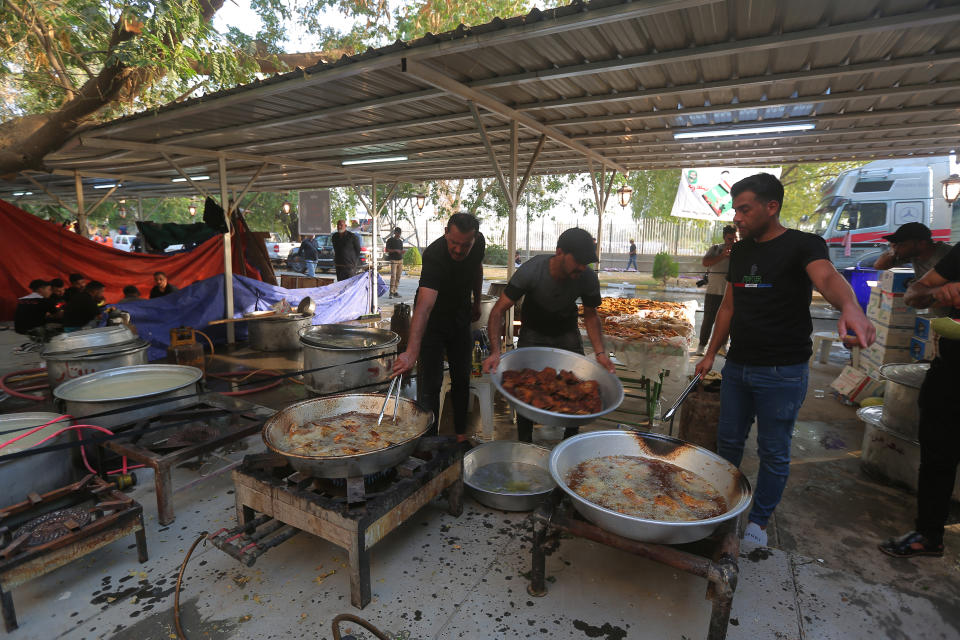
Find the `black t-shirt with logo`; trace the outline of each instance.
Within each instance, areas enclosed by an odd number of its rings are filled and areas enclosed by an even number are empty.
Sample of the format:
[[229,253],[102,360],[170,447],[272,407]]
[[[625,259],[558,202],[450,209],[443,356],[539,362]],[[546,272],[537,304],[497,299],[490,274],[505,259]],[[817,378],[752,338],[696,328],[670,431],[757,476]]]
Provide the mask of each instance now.
[[35,292],[19,299],[15,312],[14,328],[17,333],[25,334],[35,328],[42,326],[46,323],[48,314],[56,312],[56,306],[49,298],[45,298]]
[[762,243],[747,238],[733,245],[729,261],[728,282],[732,285],[734,310],[731,322],[731,347],[727,358],[739,364],[759,366],[791,365],[806,362],[812,354],[812,322],[809,309],[812,297],[812,284],[805,267],[815,260],[829,260],[826,244],[819,235],[788,229],[778,237]]
[[[960,281],[960,244],[956,244],[935,266],[934,271],[948,281],[955,282]],[[952,365],[960,365],[960,341],[947,339],[941,337],[939,343],[939,356],[942,361],[948,362]],[[948,314],[950,318],[960,319],[960,308],[952,307]]]
[[428,322],[428,327],[469,323],[471,308],[471,294],[478,277],[482,274],[482,261],[485,254],[485,239],[481,233],[477,232],[476,238],[469,254],[462,262],[451,259],[444,236],[431,243],[423,253],[421,274],[419,286],[435,290],[439,292]]

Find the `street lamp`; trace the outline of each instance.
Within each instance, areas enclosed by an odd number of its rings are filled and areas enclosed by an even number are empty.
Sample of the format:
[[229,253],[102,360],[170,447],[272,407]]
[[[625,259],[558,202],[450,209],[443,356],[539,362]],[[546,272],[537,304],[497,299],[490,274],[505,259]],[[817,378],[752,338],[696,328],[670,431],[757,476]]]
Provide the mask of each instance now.
[[948,204],[952,206],[960,197],[960,175],[956,174],[952,174],[947,178],[941,181],[942,193],[944,198]]
[[197,207],[191,204],[188,208],[188,213],[189,211],[190,216],[195,216],[197,212]]
[[620,206],[624,208],[629,204],[632,195],[633,189],[627,185],[623,185],[617,192]]
[[288,201],[284,201],[282,204],[282,210],[284,214],[290,214],[292,207],[291,203]]
[[422,211],[426,201],[427,195],[422,193],[415,194],[416,205],[419,211]]

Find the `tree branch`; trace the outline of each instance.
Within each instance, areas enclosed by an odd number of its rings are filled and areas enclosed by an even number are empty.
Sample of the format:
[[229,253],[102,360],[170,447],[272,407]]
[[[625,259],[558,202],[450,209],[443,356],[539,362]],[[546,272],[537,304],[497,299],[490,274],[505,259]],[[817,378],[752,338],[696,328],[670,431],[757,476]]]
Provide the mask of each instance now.
[[29,4],[34,19],[30,19],[24,10],[11,0],[6,1],[11,10],[38,39],[44,50],[55,75],[60,79],[60,85],[68,93],[68,98],[75,93],[75,89],[61,60],[54,50],[51,41],[48,36],[49,30],[40,18],[38,12]]

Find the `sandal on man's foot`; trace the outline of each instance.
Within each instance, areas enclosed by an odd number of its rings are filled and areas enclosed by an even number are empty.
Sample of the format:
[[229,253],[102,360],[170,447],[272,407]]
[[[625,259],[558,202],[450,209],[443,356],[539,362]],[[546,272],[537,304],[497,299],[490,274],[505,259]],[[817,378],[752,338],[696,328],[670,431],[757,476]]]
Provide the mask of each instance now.
[[916,531],[912,531],[898,538],[893,538],[877,546],[882,552],[893,557],[906,558],[917,556],[927,556],[942,557],[944,550],[943,544],[936,545],[930,544],[926,537]]

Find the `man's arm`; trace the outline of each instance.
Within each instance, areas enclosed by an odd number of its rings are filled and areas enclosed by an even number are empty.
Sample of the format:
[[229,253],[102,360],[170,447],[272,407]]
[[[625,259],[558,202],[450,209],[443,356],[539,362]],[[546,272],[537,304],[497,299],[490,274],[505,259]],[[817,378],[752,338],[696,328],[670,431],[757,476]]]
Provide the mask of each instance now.
[[602,329],[602,324],[599,316],[595,308],[584,305],[584,321],[587,333],[594,351],[596,360],[611,373],[615,373],[615,367],[611,360],[603,342]]
[[712,248],[705,255],[702,260],[702,265],[705,267],[709,267],[714,265],[729,257],[731,251],[725,247],[718,252],[714,252]]
[[424,287],[419,287],[417,292],[415,306],[408,339],[408,343],[406,351],[398,356],[394,364],[391,378],[404,373],[413,369],[418,358],[423,336],[428,320],[436,301],[438,294],[437,290]]
[[872,268],[879,270],[886,270],[896,266],[897,261],[896,256],[892,248],[880,255],[874,263]]
[[500,336],[502,332],[505,313],[505,311],[515,303],[505,293],[501,293],[500,297],[494,305],[492,309],[488,320],[487,333],[489,341],[490,350],[490,354],[484,361],[483,366],[483,370],[488,373],[495,371],[499,363],[500,355]]
[[859,346],[866,349],[874,342],[876,335],[876,329],[864,314],[851,287],[839,273],[830,261],[825,259],[818,259],[807,264],[806,271],[813,284],[830,304],[841,310],[841,316],[838,322],[838,330],[841,340],[847,341],[847,330],[852,330],[857,337]]
[[704,357],[695,365],[695,373],[704,376],[711,371],[717,353],[722,345],[726,343],[729,333],[734,307],[732,286],[728,281],[723,298],[715,319],[712,336]]
[[481,316],[480,307],[480,303],[482,296],[483,268],[482,260],[477,263],[472,285],[473,301],[471,320],[474,322],[478,320]]
[[939,304],[945,306],[960,307],[960,282],[951,282],[941,275],[935,269],[931,269],[920,279],[910,284],[905,295],[906,304],[915,308],[927,308]]

